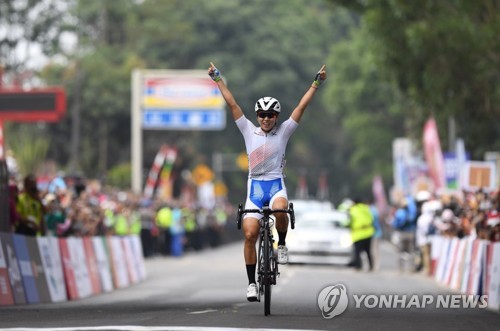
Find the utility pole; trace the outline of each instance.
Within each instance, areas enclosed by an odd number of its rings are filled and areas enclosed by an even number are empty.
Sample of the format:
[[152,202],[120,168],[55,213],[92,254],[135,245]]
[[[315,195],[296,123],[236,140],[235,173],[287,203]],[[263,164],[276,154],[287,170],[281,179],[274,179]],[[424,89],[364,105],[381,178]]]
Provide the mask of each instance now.
[[[5,156],[4,145],[3,122],[0,118],[0,232],[10,232],[9,226],[10,228],[9,191],[9,176],[7,164]],[[3,74],[3,67],[4,66],[0,65],[0,89],[2,88]]]

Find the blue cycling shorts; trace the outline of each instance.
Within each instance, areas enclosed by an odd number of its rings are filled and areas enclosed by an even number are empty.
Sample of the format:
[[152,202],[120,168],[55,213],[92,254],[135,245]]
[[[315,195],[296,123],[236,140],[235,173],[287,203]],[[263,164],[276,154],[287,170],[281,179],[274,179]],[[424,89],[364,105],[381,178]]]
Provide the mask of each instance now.
[[[276,198],[281,197],[288,199],[287,195],[287,191],[282,177],[277,179],[269,180],[261,180],[249,179],[247,186],[247,197],[245,205],[245,209],[262,209],[266,205],[272,207],[273,202]],[[250,217],[259,218],[263,215],[256,213],[250,213],[245,215],[245,218]]]

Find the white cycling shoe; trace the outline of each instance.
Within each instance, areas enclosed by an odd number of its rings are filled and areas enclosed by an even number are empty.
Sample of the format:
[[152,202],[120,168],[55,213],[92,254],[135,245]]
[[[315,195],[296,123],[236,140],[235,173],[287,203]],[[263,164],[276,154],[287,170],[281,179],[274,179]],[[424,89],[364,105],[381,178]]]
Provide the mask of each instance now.
[[252,283],[248,286],[247,291],[247,300],[251,302],[254,302],[258,300],[258,289],[256,284],[254,283]]
[[287,264],[288,262],[288,256],[287,251],[288,251],[287,247],[283,245],[279,245],[277,251],[277,260],[278,264]]

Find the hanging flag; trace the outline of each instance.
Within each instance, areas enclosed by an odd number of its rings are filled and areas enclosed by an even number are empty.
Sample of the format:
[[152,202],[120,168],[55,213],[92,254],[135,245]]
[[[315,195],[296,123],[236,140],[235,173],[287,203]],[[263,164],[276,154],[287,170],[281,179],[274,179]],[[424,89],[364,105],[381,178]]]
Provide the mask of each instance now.
[[329,198],[329,191],[327,179],[327,173],[326,171],[322,171],[318,179],[318,185],[317,198],[320,200],[328,200]]
[[439,138],[437,127],[435,120],[431,117],[425,124],[423,132],[423,145],[426,162],[429,170],[429,174],[434,184],[436,192],[445,188],[445,178],[444,161]]
[[305,174],[301,174],[298,179],[298,183],[296,191],[296,199],[308,199],[309,197],[307,181]]
[[159,187],[164,191],[161,195],[169,194],[163,190],[168,190],[168,186],[166,189],[164,186],[169,184],[168,183],[170,179],[171,171],[172,167],[177,155],[177,150],[166,145],[162,145],[159,150],[155,158],[147,178],[146,183],[143,194],[145,198],[151,199],[153,197],[155,189],[158,183],[161,171],[161,178]]
[[372,191],[374,198],[374,202],[380,216],[380,219],[384,219],[388,211],[388,204],[386,195],[383,182],[381,177],[382,176],[378,175],[373,178],[372,187]]
[[157,197],[163,200],[172,200],[173,196],[173,187],[174,177],[172,176],[172,172],[173,166],[177,156],[177,150],[173,148],[169,147],[166,151],[165,155],[165,159],[163,165],[160,175],[158,183]]
[[468,159],[466,153],[464,141],[463,139],[457,139],[456,144],[455,151],[456,155],[457,167],[457,172],[458,176],[457,181],[457,189],[461,189],[463,185],[464,172],[465,168],[465,163],[466,163]]

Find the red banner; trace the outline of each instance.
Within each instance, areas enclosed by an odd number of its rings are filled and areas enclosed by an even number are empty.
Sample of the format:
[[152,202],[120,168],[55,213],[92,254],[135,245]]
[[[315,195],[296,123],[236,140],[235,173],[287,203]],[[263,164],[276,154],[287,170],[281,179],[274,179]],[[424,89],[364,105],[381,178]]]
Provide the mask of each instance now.
[[423,134],[423,145],[424,149],[425,157],[429,170],[429,174],[434,184],[436,192],[437,191],[445,188],[445,177],[444,160],[442,152],[436,123],[434,118],[430,118],[426,123],[424,127]]
[[84,245],[86,261],[92,288],[92,294],[95,295],[102,293],[99,272],[98,268],[97,261],[95,254],[91,237],[83,237],[83,245]]
[[65,238],[59,238],[60,251],[63,268],[66,286],[69,299],[74,300],[79,299],[79,296],[77,287],[75,274],[73,262],[71,257],[67,241]]

